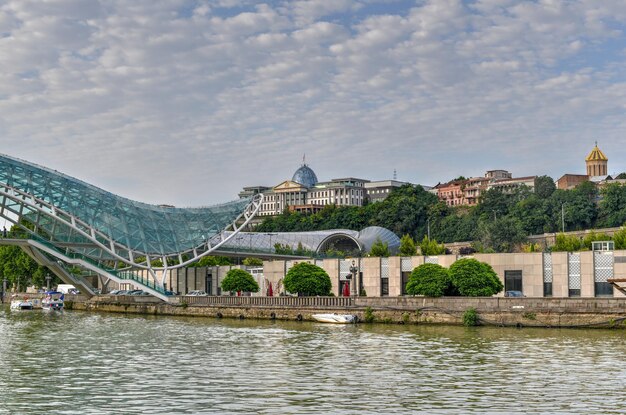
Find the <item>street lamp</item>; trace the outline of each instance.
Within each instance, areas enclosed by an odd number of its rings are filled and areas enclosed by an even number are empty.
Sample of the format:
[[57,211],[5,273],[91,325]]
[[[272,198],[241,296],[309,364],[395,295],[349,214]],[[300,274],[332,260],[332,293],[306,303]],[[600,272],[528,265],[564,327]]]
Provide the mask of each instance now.
[[46,285],[48,292],[50,289],[50,282],[52,277],[51,276],[48,272],[45,277],[46,281]]
[[349,270],[351,274],[348,278],[348,279],[352,279],[351,283],[351,287],[350,291],[352,297],[357,295],[357,273],[359,269],[356,265],[356,260],[353,259],[350,266]]
[[564,205],[567,203],[562,203],[561,210],[561,221],[562,233],[564,233]]
[[277,233],[266,233],[266,235],[268,235],[270,239],[270,249],[269,247],[270,254],[273,250],[272,239],[272,236],[277,235]]
[[237,250],[239,251],[237,256],[238,260],[238,265],[242,264],[241,263],[241,258],[240,251],[242,248],[241,240],[244,238],[241,236],[239,236],[235,239],[238,241],[237,244]]
[[430,242],[430,219],[428,216],[427,221],[427,233],[428,239]]

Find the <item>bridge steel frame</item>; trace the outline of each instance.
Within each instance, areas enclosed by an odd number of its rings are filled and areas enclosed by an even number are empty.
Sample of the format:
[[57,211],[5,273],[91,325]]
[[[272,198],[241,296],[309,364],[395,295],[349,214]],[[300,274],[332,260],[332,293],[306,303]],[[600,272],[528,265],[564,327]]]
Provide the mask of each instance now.
[[[131,247],[128,239],[125,243],[90,224],[85,220],[37,196],[34,192],[28,192],[0,180],[0,217],[24,230],[29,234],[29,238],[19,241],[12,239],[0,239],[0,244],[18,245],[30,256],[39,263],[48,267],[65,282],[78,283],[89,294],[93,294],[93,289],[89,285],[80,282],[68,271],[58,261],[76,265],[119,283],[131,283],[166,301],[171,297],[166,294],[164,282],[172,269],[184,267],[214,252],[238,234],[254,217],[260,209],[263,198],[263,194],[257,194],[249,200],[241,212],[232,219],[230,224],[212,235],[210,230],[204,230],[202,239],[192,247],[175,252],[147,252]],[[35,165],[17,160],[28,168],[40,169],[44,174],[53,175],[57,172]],[[146,270],[152,281],[137,275],[136,270]],[[71,241],[63,241],[55,237],[55,229]],[[92,190],[88,185],[76,180],[77,184],[85,187],[88,192]],[[177,208],[164,211],[169,214],[176,214]],[[27,220],[32,229],[25,225],[23,218]],[[110,194],[94,187],[98,191],[106,195]],[[4,156],[14,163],[16,159]],[[68,179],[67,175],[60,178]],[[210,235],[204,239],[204,234]],[[143,208],[151,205],[142,205]]]

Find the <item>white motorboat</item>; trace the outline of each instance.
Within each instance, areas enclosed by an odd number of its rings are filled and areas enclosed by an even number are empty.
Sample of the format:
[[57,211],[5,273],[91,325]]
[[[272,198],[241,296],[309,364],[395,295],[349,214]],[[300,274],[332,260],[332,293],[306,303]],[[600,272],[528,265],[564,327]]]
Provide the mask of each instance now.
[[343,324],[357,323],[357,316],[350,314],[343,314],[331,313],[329,314],[313,314],[311,317],[317,321],[326,323]]
[[11,301],[10,309],[13,310],[33,310],[33,302],[27,298],[26,297],[21,299],[19,298],[13,298]]
[[54,291],[49,291],[45,293],[46,295],[41,302],[42,309],[45,311],[59,311],[63,310],[64,304],[64,294],[60,292]]

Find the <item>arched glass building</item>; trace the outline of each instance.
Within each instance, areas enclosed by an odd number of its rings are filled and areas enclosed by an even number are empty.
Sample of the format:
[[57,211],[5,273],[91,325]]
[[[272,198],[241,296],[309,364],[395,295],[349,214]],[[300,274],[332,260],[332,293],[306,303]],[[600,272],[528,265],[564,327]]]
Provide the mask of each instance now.
[[373,226],[359,231],[342,229],[302,232],[268,232],[264,233],[242,232],[231,238],[219,248],[219,252],[245,252],[265,254],[277,254],[303,256],[324,256],[339,252],[352,256],[360,256],[370,251],[372,246],[378,239],[387,244],[392,255],[398,251],[400,244],[400,240],[397,235],[385,228]]

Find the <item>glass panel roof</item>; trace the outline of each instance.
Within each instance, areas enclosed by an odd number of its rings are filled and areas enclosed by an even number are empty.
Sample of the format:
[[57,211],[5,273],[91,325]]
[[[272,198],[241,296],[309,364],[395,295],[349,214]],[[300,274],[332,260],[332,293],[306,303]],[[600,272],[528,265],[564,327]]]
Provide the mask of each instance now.
[[[107,235],[115,241],[133,250],[152,255],[165,255],[183,252],[198,246],[223,230],[244,211],[251,199],[241,199],[227,203],[208,207],[192,208],[178,208],[157,206],[134,201],[118,196],[94,186],[51,169],[5,155],[0,154],[0,181],[43,200],[62,210],[67,212]],[[68,241],[68,229],[54,225],[53,221],[41,221],[40,226],[55,240]]]

